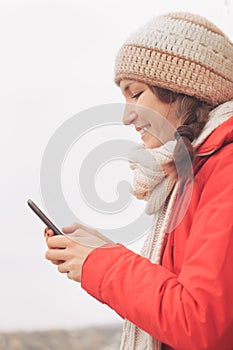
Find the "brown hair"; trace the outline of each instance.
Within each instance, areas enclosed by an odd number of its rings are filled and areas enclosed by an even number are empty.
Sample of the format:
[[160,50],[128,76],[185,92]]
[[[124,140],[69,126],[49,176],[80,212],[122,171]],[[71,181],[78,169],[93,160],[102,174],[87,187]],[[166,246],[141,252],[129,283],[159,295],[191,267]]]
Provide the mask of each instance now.
[[[192,163],[195,157],[195,152],[193,147],[191,143],[192,139],[197,138],[201,132],[207,121],[209,113],[213,106],[196,98],[196,97],[178,93],[162,88],[155,86],[150,86],[150,88],[155,95],[163,102],[168,103],[177,102],[176,116],[180,125],[188,126],[185,132],[179,134],[180,137],[176,137],[177,141],[174,152],[174,162],[169,163],[165,168],[165,171],[170,172],[175,172],[177,178],[177,169],[179,169],[179,175],[184,182],[190,175],[189,162],[187,162],[187,157],[190,157]],[[193,135],[191,140],[189,136],[191,134]],[[188,128],[190,132],[187,133]],[[180,126],[180,130],[182,129]],[[179,127],[178,130],[179,133]]]

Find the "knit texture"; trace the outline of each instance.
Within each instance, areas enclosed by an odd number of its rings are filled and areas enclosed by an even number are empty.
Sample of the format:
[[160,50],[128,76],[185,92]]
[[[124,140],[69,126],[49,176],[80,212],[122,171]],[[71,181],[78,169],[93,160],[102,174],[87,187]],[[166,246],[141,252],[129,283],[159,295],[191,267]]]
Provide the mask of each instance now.
[[[146,239],[141,252],[141,255],[146,257],[156,264],[161,264],[161,260],[168,236],[168,227],[171,216],[179,190],[179,183],[176,183],[171,192],[167,192],[166,187],[165,179],[164,177],[160,184],[165,187],[163,188],[155,186],[153,191],[150,191],[150,195],[142,198],[149,200],[151,195],[156,200],[158,191],[160,199],[163,197],[163,201],[160,200],[160,205],[154,207],[154,216],[152,229]],[[125,319],[120,350],[161,350],[162,346],[161,342],[129,321]],[[229,101],[219,106],[210,112],[209,119],[202,132],[196,140],[192,143],[195,148],[198,148],[215,129],[224,122],[233,116],[233,101]],[[158,163],[163,164],[165,158],[159,154],[158,158],[155,162],[155,165],[151,164],[149,168],[153,171],[158,168]],[[134,190],[135,194],[142,193],[139,189],[143,188],[143,184],[138,185],[138,181],[135,182],[136,187]],[[143,160],[141,169],[145,169],[145,160]],[[144,188],[148,188],[148,179],[146,179]],[[153,152],[154,160],[156,156],[156,149],[154,149]],[[171,158],[170,151],[165,150],[169,157]],[[152,150],[145,149],[145,152],[151,153]],[[142,159],[140,153],[136,160]],[[139,168],[138,160],[135,170]],[[130,163],[132,167],[132,161],[130,158]],[[151,177],[150,182],[152,183],[153,179]],[[169,145],[166,149],[170,149]],[[162,152],[164,155],[164,147]],[[135,176],[138,177],[137,173]],[[177,222],[176,225],[180,223]]]
[[167,176],[162,166],[167,163],[174,160],[173,155],[176,141],[170,141],[159,147],[152,149],[146,149],[144,145],[140,145],[132,150],[129,156],[131,169],[134,170],[133,195],[139,199],[147,200],[147,205],[145,210],[148,215],[150,215],[156,212],[161,208],[172,189],[176,180],[169,176]]
[[170,13],[156,17],[147,24],[131,35],[120,50],[116,58],[115,69],[115,81],[118,85],[122,79],[130,79],[140,81],[177,92],[196,97],[201,100],[216,106],[233,98],[233,45],[229,38],[216,26],[205,18],[198,15],[182,12],[177,13]]

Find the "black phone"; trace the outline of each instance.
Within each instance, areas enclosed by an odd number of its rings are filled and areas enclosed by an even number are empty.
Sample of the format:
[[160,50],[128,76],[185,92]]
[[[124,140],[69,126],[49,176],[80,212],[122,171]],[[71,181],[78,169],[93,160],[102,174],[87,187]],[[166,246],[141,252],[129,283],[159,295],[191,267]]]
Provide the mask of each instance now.
[[55,235],[63,235],[63,234],[53,223],[39,208],[30,198],[27,202],[27,203],[29,206],[34,212],[47,226],[48,227],[53,231]]

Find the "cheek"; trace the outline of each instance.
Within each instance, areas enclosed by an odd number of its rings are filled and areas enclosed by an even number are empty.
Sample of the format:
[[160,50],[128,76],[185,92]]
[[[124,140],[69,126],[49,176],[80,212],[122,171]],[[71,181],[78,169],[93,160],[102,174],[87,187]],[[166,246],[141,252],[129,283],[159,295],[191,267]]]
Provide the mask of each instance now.
[[145,106],[147,108],[154,109],[155,103],[154,105],[153,99],[150,93],[146,92],[142,94],[138,101],[138,104],[142,106]]
[[172,126],[176,129],[178,125],[178,120],[176,116],[176,111],[173,112],[175,113],[171,113],[171,114],[167,119]]
[[151,134],[161,142],[161,144],[163,144],[167,142],[168,140],[172,140],[174,139],[174,135],[175,129],[171,122],[166,119],[167,118],[157,116],[151,123]]
[[154,110],[163,117],[166,118],[169,112],[169,105],[165,104],[158,103],[154,104]]
[[138,103],[139,105],[154,111],[154,115],[156,116],[156,113],[162,115],[160,116],[166,117],[169,112],[169,104],[166,104],[162,102],[149,90],[148,90],[139,98]]

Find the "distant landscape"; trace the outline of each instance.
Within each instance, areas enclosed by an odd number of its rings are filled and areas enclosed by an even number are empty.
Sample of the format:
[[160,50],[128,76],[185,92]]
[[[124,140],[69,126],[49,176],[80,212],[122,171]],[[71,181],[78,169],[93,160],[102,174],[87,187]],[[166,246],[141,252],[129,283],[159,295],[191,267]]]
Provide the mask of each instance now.
[[23,332],[15,332],[7,333],[0,332],[0,349],[3,350],[119,350],[122,327],[120,324],[119,326],[97,327],[91,327],[82,329],[68,330],[55,330],[45,331]]

